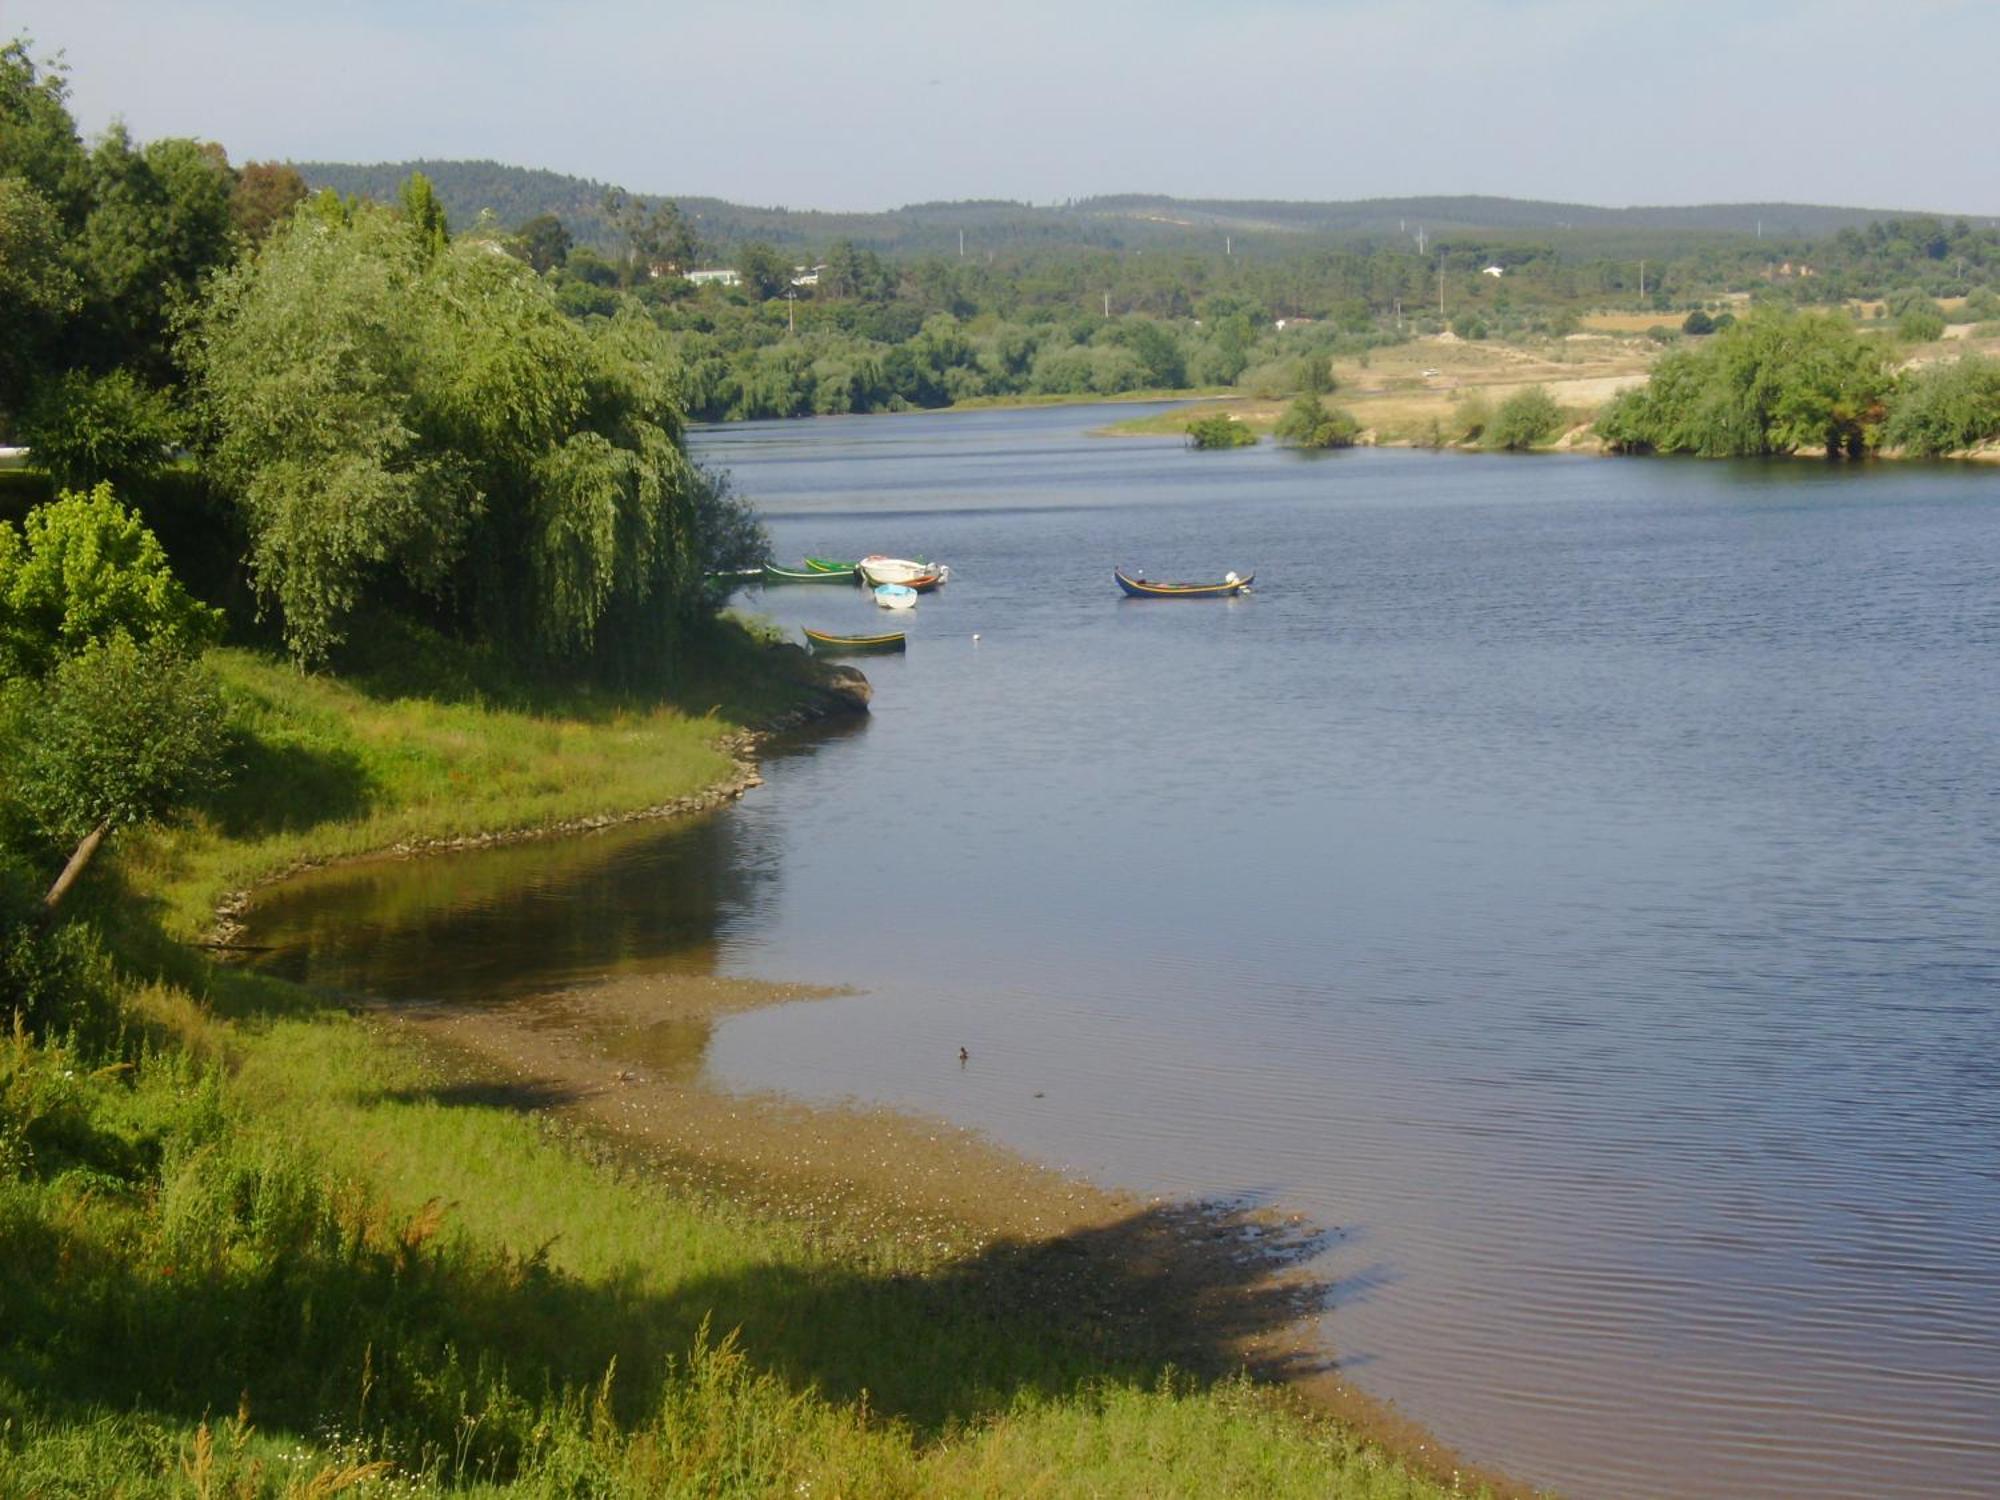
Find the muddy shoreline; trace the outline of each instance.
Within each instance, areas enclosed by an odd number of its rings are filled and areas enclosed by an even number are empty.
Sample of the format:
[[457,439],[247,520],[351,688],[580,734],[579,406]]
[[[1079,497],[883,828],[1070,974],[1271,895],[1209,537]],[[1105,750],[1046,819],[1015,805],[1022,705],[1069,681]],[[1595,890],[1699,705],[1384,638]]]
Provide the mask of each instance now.
[[[522,1111],[628,1158],[664,1182],[792,1220],[835,1239],[890,1235],[940,1267],[1002,1247],[1024,1265],[1020,1295],[1033,1297],[1037,1277],[1092,1286],[1104,1336],[1115,1346],[1209,1376],[1246,1368],[1310,1412],[1330,1417],[1429,1477],[1511,1500],[1540,1492],[1466,1461],[1394,1407],[1347,1384],[1313,1326],[1327,1296],[1306,1265],[1326,1237],[1296,1214],[1233,1203],[1156,1199],[1100,1188],[1029,1160],[961,1126],[880,1107],[807,1105],[781,1094],[730,1094],[707,1083],[703,1061],[714,1026],[729,1016],[773,1005],[804,1003],[847,991],[698,975],[649,973],[498,1003],[399,1003],[344,996],[367,1025],[420,1051],[451,1098]],[[754,757],[770,740],[842,713],[825,702],[722,741],[736,766],[714,786],[657,805],[532,828],[402,843],[367,854],[301,862],[218,904],[216,945],[238,947],[258,895],[310,869],[512,844],[718,811],[763,782]]]

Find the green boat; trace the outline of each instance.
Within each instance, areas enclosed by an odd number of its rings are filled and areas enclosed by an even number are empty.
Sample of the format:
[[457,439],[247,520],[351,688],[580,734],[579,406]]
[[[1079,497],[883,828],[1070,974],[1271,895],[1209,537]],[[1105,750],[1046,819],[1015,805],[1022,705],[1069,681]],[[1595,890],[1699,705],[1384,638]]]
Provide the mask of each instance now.
[[830,654],[840,652],[903,652],[906,648],[906,633],[900,632],[873,635],[853,636],[832,634],[801,627],[816,654]]
[[806,567],[816,573],[839,574],[854,574],[858,564],[856,560],[838,560],[807,556],[804,560]]
[[834,584],[851,585],[854,580],[853,575],[814,570],[799,571],[767,565],[762,570],[763,581],[767,584]]

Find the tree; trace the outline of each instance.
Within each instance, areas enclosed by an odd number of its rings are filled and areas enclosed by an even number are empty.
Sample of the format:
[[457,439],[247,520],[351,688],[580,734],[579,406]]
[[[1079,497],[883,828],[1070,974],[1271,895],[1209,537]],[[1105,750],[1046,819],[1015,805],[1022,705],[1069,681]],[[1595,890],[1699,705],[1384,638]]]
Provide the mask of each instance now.
[[1485,439],[1493,446],[1509,450],[1528,449],[1545,442],[1560,429],[1563,419],[1561,408],[1544,386],[1534,385],[1518,390],[1501,402]]
[[1917,373],[1895,399],[1883,431],[1883,442],[1912,454],[1933,457],[1965,451],[2000,437],[2000,363],[1970,355],[1947,364],[1935,364]]
[[288,219],[309,196],[309,189],[302,175],[288,163],[248,162],[239,170],[229,203],[230,219],[235,232],[247,244],[253,247],[261,244],[278,225]]
[[427,176],[417,171],[404,182],[399,193],[399,200],[405,220],[421,253],[428,259],[441,254],[451,239],[445,210]]
[[167,393],[148,386],[123,368],[100,377],[78,369],[40,383],[23,413],[19,427],[37,465],[61,486],[80,489],[105,481],[121,484],[149,479],[167,465],[170,449],[185,437],[185,425]]
[[515,236],[515,245],[522,258],[539,273],[546,273],[565,264],[574,240],[557,215],[544,213],[524,223]]
[[1704,336],[1715,332],[1715,321],[1705,310],[1697,308],[1688,314],[1682,325],[1682,333],[1692,336]]
[[1186,429],[1189,446],[1198,449],[1223,449],[1254,445],[1257,441],[1257,435],[1244,424],[1225,413],[1216,413],[1191,420]]
[[1349,412],[1337,409],[1329,411],[1317,395],[1306,393],[1298,396],[1279,419],[1274,434],[1280,441],[1297,447],[1322,449],[1352,447],[1360,434],[1359,424]]
[[782,294],[790,286],[791,266],[769,243],[752,240],[739,247],[734,265],[742,279],[744,290],[755,300],[764,301]]
[[583,324],[563,316],[552,285],[515,260],[470,244],[422,245],[397,219],[364,205],[339,229],[304,217],[275,233],[260,256],[216,277],[183,348],[215,436],[210,469],[238,505],[250,541],[249,568],[262,603],[280,617],[288,644],[302,662],[320,662],[343,640],[357,609],[396,605],[467,638],[493,641],[546,660],[623,672],[669,669],[680,632],[704,608],[695,481],[682,449],[675,374],[666,337],[636,308]]
[[0,178],[20,177],[49,203],[70,232],[81,226],[86,206],[85,154],[67,105],[67,77],[61,66],[37,65],[28,52],[28,43],[18,38],[0,47]]
[[176,644],[162,640],[142,647],[121,631],[61,660],[24,710],[12,779],[14,795],[48,837],[73,849],[43,902],[54,911],[111,831],[160,816],[214,781],[219,774],[226,713],[211,677]]
[[67,237],[53,204],[23,176],[0,177],[0,416],[16,408],[34,370],[45,361],[63,319],[80,305],[80,282],[67,263]]
[[68,493],[29,512],[20,530],[0,521],[0,675],[41,677],[62,659],[118,635],[147,646],[158,643],[191,652],[217,638],[221,614],[196,601],[174,577],[160,544],[139,518],[119,504],[109,483],[85,493]]
[[629,286],[644,283],[657,272],[682,272],[695,266],[701,251],[695,229],[674,201],[662,201],[649,209],[644,200],[631,198],[620,189],[609,190],[604,201],[604,214],[626,243],[626,281]]

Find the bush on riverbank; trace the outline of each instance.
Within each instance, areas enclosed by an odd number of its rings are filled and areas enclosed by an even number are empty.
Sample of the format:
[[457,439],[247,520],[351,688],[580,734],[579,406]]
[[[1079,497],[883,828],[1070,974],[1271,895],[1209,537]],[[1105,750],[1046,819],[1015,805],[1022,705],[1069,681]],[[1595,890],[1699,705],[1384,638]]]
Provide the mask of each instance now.
[[1188,445],[1196,449],[1224,449],[1254,445],[1258,440],[1256,433],[1247,425],[1238,421],[1227,413],[1216,413],[1189,421],[1185,428]]

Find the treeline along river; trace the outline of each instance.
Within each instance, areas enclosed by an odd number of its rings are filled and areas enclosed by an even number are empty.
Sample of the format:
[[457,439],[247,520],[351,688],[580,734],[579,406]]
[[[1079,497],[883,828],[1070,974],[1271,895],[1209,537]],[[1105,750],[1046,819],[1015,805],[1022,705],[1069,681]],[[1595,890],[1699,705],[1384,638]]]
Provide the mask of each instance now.
[[[1323,1331],[1347,1374],[1478,1459],[1583,1496],[1990,1495],[2000,1461],[2000,476],[1987,468],[1708,463],[1382,452],[1190,454],[1175,442],[1090,436],[1106,413],[1067,409],[747,425],[697,433],[695,447],[763,505],[782,558],[880,551],[948,560],[953,581],[907,616],[908,656],[867,662],[877,699],[867,726],[772,756],[766,786],[717,821],[612,840],[594,860],[512,851],[323,878],[265,906],[262,931],[291,971],[394,996],[505,995],[652,964],[851,985],[854,993],[723,1022],[705,1064],[722,1082],[941,1113],[1088,1176],[1141,1190],[1268,1199],[1335,1231],[1317,1268],[1334,1288]],[[1111,583],[1118,562],[1164,577],[1255,571],[1257,591],[1232,603],[1125,602]],[[889,619],[849,591],[794,587],[746,600],[784,623],[860,632]]]

